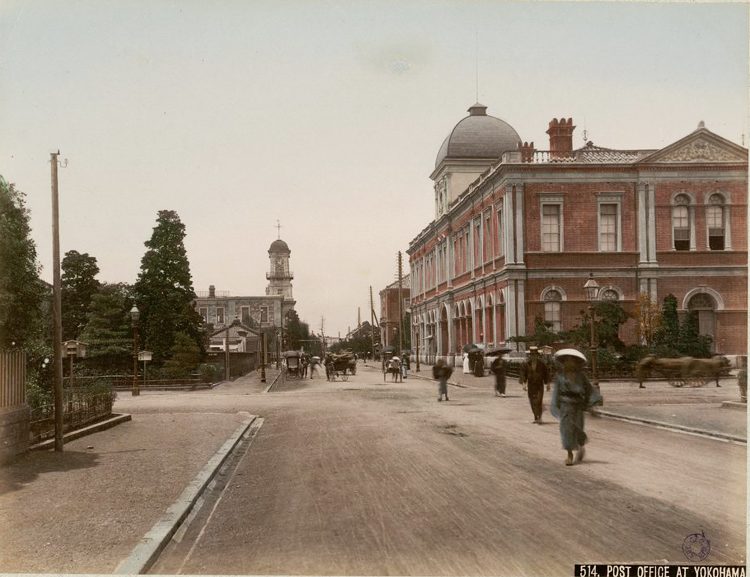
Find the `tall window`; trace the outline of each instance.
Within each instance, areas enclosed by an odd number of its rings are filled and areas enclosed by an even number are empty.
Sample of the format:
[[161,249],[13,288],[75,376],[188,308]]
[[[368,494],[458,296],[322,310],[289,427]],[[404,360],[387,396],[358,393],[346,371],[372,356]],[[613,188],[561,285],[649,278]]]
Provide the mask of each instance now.
[[603,203],[599,205],[599,250],[603,252],[612,252],[617,251],[618,244],[617,215],[618,204],[605,204]]
[[560,252],[560,204],[542,204],[542,250],[546,252]]
[[250,307],[248,306],[241,306],[241,319],[242,323],[246,324],[249,322],[250,318]]
[[498,250],[497,255],[504,255],[503,231],[504,233],[503,222],[503,213],[502,208],[497,210],[497,220]]
[[481,255],[481,245],[480,241],[481,237],[481,219],[477,219],[474,225],[474,250],[473,254],[474,258],[473,260],[472,267],[476,268],[482,262]]
[[554,332],[561,332],[561,308],[562,294],[557,290],[552,289],[546,292],[544,296],[544,316],[545,322],[549,324],[551,328]]
[[262,306],[264,307],[260,307],[260,323],[268,323],[269,321],[269,311],[267,306]]
[[492,222],[491,213],[488,212],[484,218],[484,239],[483,250],[484,254],[482,256],[486,263],[492,256]]
[[204,323],[208,321],[208,308],[204,307],[200,307],[202,308],[199,308],[199,313],[202,318]]
[[690,233],[689,210],[690,199],[686,195],[682,194],[675,197],[672,213],[673,228],[674,250],[690,250]]
[[225,322],[225,311],[224,307],[217,307],[216,310],[216,320],[217,324],[224,324]]
[[725,250],[725,244],[724,204],[724,198],[718,194],[713,194],[709,199],[709,203],[706,209],[706,217],[708,233],[709,250]]

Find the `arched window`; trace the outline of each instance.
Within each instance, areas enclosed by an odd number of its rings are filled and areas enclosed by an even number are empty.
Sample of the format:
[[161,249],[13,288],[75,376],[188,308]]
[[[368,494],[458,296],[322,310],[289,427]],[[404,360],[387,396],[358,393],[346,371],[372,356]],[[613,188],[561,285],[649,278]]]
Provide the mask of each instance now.
[[690,221],[689,210],[690,200],[688,196],[684,194],[680,194],[675,197],[672,212],[674,248],[674,250],[690,250]]
[[725,250],[725,233],[724,210],[724,198],[719,194],[712,194],[709,198],[708,205],[706,208],[706,218],[708,233],[708,242],[710,250]]
[[[706,293],[698,293],[690,298],[687,306],[688,310],[695,313],[697,317],[699,334],[711,336],[715,340],[716,312],[717,304],[714,298],[710,295]],[[712,342],[712,350],[715,344]]]
[[600,300],[605,301],[619,301],[619,295],[617,291],[613,289],[605,289],[601,291]]
[[544,321],[549,324],[551,328],[554,332],[560,332],[562,327],[561,324],[561,308],[562,294],[557,290],[553,289],[547,291],[544,296]]

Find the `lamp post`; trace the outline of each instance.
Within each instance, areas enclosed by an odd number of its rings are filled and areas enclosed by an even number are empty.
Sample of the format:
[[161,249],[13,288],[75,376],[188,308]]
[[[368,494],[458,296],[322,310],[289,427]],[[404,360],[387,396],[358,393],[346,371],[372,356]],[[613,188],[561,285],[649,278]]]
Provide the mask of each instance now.
[[593,273],[590,273],[589,277],[584,286],[589,303],[589,308],[591,328],[591,348],[592,370],[592,375],[593,385],[598,388],[599,387],[597,367],[597,342],[595,328],[595,315],[594,306],[598,299],[600,287],[596,280],[593,277]]
[[260,353],[261,382],[266,383],[265,360],[265,340],[266,336],[265,332],[261,332],[259,341]]
[[130,311],[134,337],[133,360],[133,379],[131,391],[131,396],[138,396],[140,393],[138,379],[138,350],[139,346],[138,339],[138,333],[140,312],[136,305],[133,305]]
[[416,372],[420,372],[420,361],[419,352],[420,334],[418,329],[415,333],[416,343],[416,365],[415,370]]

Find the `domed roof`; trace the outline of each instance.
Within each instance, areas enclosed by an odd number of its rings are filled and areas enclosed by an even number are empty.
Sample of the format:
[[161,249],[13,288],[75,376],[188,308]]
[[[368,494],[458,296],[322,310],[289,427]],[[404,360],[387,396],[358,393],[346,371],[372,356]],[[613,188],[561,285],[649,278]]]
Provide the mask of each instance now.
[[280,239],[277,239],[271,243],[268,253],[290,253],[290,250],[286,242]]
[[470,115],[459,121],[444,141],[437,155],[435,166],[439,166],[445,158],[482,158],[499,159],[504,152],[517,149],[522,140],[514,128],[504,121],[486,114],[487,106],[477,103],[468,109]]

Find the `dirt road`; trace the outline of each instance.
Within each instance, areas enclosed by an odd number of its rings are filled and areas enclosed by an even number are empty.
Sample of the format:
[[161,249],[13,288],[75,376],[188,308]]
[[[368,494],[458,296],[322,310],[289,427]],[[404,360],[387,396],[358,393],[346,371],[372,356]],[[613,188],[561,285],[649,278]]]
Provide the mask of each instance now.
[[[362,371],[347,382],[327,383],[323,380],[281,384],[271,393],[259,394],[241,380],[212,392],[181,397],[185,412],[196,408],[196,398],[204,410],[230,404],[264,417],[264,424],[226,481],[226,488],[200,511],[180,543],[171,545],[152,573],[402,575],[571,575],[574,562],[687,562],[680,548],[687,535],[703,531],[711,541],[710,563],[743,563],[745,558],[745,446],[604,419],[589,419],[586,426],[591,440],[584,463],[565,468],[556,423],[545,413],[546,425],[534,426],[526,398],[518,391],[505,398],[492,398],[490,390],[451,389],[451,402],[438,403],[433,383],[411,379],[402,384],[383,384],[381,373]],[[139,400],[141,411],[149,405]]]

